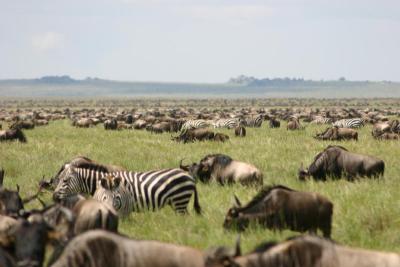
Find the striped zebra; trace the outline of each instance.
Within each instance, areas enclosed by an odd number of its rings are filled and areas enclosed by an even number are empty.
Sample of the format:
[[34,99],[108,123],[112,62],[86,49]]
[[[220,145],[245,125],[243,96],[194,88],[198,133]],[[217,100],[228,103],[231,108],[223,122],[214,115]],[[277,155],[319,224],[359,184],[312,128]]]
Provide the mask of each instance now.
[[240,125],[240,119],[238,118],[230,118],[228,119],[219,119],[213,122],[213,127],[216,128],[226,128],[231,129],[236,127]]
[[309,123],[314,124],[328,124],[332,123],[332,119],[331,118],[321,117],[323,116],[318,116],[316,117]]
[[243,126],[252,127],[261,127],[264,117],[262,114],[258,114],[260,115],[244,118],[244,120],[242,122]]
[[[59,182],[53,194],[53,198],[57,201],[75,193],[84,193],[92,195],[97,199],[104,202],[110,202],[120,214],[126,215],[130,211],[158,210],[166,204],[171,205],[178,213],[185,213],[192,194],[194,194],[194,208],[197,213],[201,212],[194,178],[184,171],[180,169],[167,169],[155,171],[141,172],[118,171],[112,172],[105,172],[97,170],[95,166],[91,168],[76,168],[68,165],[59,175]],[[107,187],[107,181],[111,181],[109,177],[113,177],[118,182],[113,182],[112,186]],[[105,188],[114,189],[108,193]]]
[[200,119],[201,120],[188,120],[182,125],[181,130],[182,131],[192,129],[202,128],[206,128],[210,126],[210,123],[208,121]]
[[331,124],[334,126],[341,128],[359,128],[363,126],[364,126],[364,120],[361,118],[355,118],[351,119],[345,119],[339,120]]

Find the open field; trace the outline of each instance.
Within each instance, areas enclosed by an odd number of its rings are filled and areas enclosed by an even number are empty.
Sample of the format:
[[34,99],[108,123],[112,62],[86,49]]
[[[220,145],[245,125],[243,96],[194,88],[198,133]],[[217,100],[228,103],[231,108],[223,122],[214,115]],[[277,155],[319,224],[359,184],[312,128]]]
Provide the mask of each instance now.
[[[17,183],[21,186],[22,196],[34,193],[42,176],[49,177],[55,174],[63,163],[78,155],[83,155],[104,163],[123,165],[129,170],[140,171],[163,168],[177,167],[180,159],[184,158],[188,161],[197,161],[208,153],[225,153],[236,159],[252,163],[262,170],[264,177],[264,184],[282,184],[300,190],[319,192],[331,199],[334,204],[333,237],[339,243],[360,247],[400,252],[400,186],[399,143],[395,141],[376,141],[371,136],[371,124],[360,130],[358,142],[348,141],[339,143],[352,151],[381,157],[386,163],[385,179],[377,180],[362,179],[356,182],[348,182],[344,180],[323,182],[298,182],[297,171],[302,161],[307,166],[316,154],[328,145],[336,142],[315,141],[311,136],[327,126],[307,125],[306,130],[290,132],[286,130],[286,122],[278,129],[270,129],[265,122],[261,128],[249,128],[245,138],[236,138],[233,134],[233,130],[218,130],[231,136],[227,143],[206,142],[187,144],[172,143],[170,134],[157,135],[137,130],[105,131],[101,125],[87,129],[78,129],[71,126],[69,120],[50,122],[50,125],[25,131],[28,141],[27,145],[16,142],[1,143],[0,166],[6,170],[5,186],[14,188]],[[224,231],[222,225],[226,211],[231,205],[233,193],[246,203],[258,190],[254,188],[246,188],[238,185],[223,187],[216,184],[198,184],[200,203],[203,210],[203,216],[195,216],[191,201],[188,217],[177,215],[168,207],[158,212],[133,214],[121,223],[120,232],[138,239],[153,239],[193,246],[202,249],[218,245],[233,245],[237,233]],[[296,233],[288,231],[274,232],[254,226],[242,235],[242,243],[245,252],[260,242],[269,239],[281,240]],[[43,199],[50,202],[51,193],[45,193]]]

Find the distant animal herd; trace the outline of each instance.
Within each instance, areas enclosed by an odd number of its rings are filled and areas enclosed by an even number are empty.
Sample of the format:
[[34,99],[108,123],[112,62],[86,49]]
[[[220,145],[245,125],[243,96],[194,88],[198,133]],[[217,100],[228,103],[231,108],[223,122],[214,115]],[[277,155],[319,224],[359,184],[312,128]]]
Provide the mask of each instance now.
[[[225,267],[234,266],[263,267],[364,267],[375,266],[400,267],[400,254],[360,249],[340,245],[331,240],[334,204],[330,199],[315,192],[298,191],[283,185],[264,185],[263,173],[253,164],[236,160],[226,154],[209,154],[193,163],[179,162],[167,169],[138,172],[127,170],[123,167],[98,162],[82,156],[67,160],[49,180],[41,179],[36,194],[21,199],[19,190],[4,189],[3,182],[7,170],[0,170],[0,266],[40,266],[44,264],[47,244],[54,248],[48,266],[154,266],[171,267],[188,266]],[[7,130],[0,131],[0,141],[17,140],[24,143],[28,141],[23,131],[47,125],[53,120],[70,119],[74,127],[88,128],[103,122],[104,130],[120,130],[125,129],[146,130],[151,134],[171,133],[171,142],[189,143],[206,140],[224,142],[229,141],[229,136],[217,130],[221,128],[233,129],[235,138],[246,138],[246,128],[261,127],[264,121],[268,121],[270,128],[279,128],[282,121],[287,121],[287,130],[303,130],[309,124],[327,124],[331,126],[313,137],[319,140],[359,140],[357,129],[367,124],[372,124],[372,136],[378,140],[398,140],[400,132],[399,111],[391,110],[340,108],[323,109],[307,108],[257,109],[252,108],[232,109],[177,109],[119,110],[114,109],[40,110],[0,110],[0,121],[9,125]],[[242,204],[238,197],[234,196],[234,204],[227,210],[222,225],[224,229],[246,234],[246,230],[256,225],[273,230],[290,229],[305,234],[277,243],[270,242],[261,244],[247,254],[242,253],[238,238],[235,248],[219,247],[202,251],[194,248],[157,241],[135,240],[118,233],[119,221],[133,212],[157,211],[168,205],[178,214],[189,216],[189,203],[193,198],[193,209],[198,216],[202,216],[202,196],[198,189],[197,182],[214,183],[223,186],[235,183],[244,186],[256,187],[259,191],[248,203]],[[349,182],[362,177],[378,179],[385,173],[385,162],[378,157],[356,153],[338,145],[329,145],[319,153],[305,170],[303,164],[298,171],[298,180],[303,181],[310,179],[321,180],[346,178]],[[52,191],[53,203],[44,203],[40,196],[43,190]],[[26,210],[23,205],[35,200],[39,201],[43,208]],[[322,233],[323,238],[317,235],[318,231]]]

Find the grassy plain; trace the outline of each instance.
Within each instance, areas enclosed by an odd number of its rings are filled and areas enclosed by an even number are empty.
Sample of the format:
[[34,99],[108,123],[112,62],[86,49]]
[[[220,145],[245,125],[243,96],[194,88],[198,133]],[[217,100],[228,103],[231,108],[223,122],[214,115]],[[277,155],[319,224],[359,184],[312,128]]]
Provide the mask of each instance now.
[[[319,192],[332,200],[334,204],[333,237],[339,243],[360,247],[400,252],[400,184],[399,143],[395,141],[375,141],[370,134],[371,125],[360,130],[358,142],[350,141],[339,143],[352,151],[373,155],[382,158],[386,164],[385,178],[381,180],[361,179],[355,182],[348,182],[344,180],[323,182],[298,182],[297,171],[301,161],[307,166],[312,160],[314,155],[333,142],[316,141],[311,137],[314,133],[327,127],[308,125],[304,131],[288,132],[285,124],[279,129],[270,129],[265,122],[262,127],[257,129],[248,128],[246,138],[235,138],[232,130],[219,130],[230,135],[230,141],[225,143],[205,142],[189,144],[179,144],[172,142],[170,134],[157,135],[137,130],[105,131],[101,125],[88,129],[77,129],[71,126],[69,120],[52,122],[47,126],[25,131],[28,141],[27,145],[16,142],[0,144],[0,166],[6,170],[5,186],[14,188],[17,183],[21,186],[22,196],[34,193],[42,176],[49,177],[55,174],[63,163],[78,155],[85,155],[100,162],[121,165],[130,170],[142,171],[163,168],[177,167],[180,159],[184,158],[188,161],[197,161],[207,154],[214,153],[225,153],[236,159],[252,163],[262,170],[264,177],[264,184],[282,184],[299,190]],[[121,232],[137,239],[153,239],[192,246],[203,249],[218,245],[233,245],[237,233],[224,231],[222,225],[226,211],[231,205],[234,193],[244,202],[249,201],[258,190],[237,185],[224,187],[214,184],[198,184],[200,201],[203,211],[203,216],[196,216],[191,203],[188,216],[176,215],[169,206],[158,212],[133,214],[127,219],[122,221],[120,227]],[[260,242],[273,239],[280,240],[297,233],[288,231],[276,232],[254,226],[242,235],[242,244],[245,252]],[[42,198],[50,203],[51,193],[46,193]],[[30,207],[39,205],[34,203]]]

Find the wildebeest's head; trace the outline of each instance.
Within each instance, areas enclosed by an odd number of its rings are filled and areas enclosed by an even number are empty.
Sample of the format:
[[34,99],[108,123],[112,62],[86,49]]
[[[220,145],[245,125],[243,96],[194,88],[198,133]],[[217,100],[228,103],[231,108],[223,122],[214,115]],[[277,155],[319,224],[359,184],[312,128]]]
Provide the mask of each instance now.
[[217,170],[218,169],[222,169],[229,165],[232,161],[232,158],[226,155],[220,154],[210,154],[212,155],[208,155],[202,159],[198,165],[196,174],[195,173],[195,178],[197,178],[202,182],[208,182],[210,181],[212,172]]
[[242,215],[243,215],[241,211],[242,206],[240,201],[237,196],[234,196],[234,200],[233,205],[228,211],[225,217],[224,224],[223,222],[223,227],[226,229],[235,229],[240,231],[244,231],[246,227],[247,227],[249,223],[248,219],[243,217]]
[[17,217],[20,211],[24,209],[23,202],[19,194],[19,186],[17,186],[17,191],[14,191],[2,188],[0,190],[0,214],[6,215],[14,217]]
[[310,175],[308,169],[304,169],[303,164],[302,162],[301,165],[298,171],[298,179],[302,181],[306,180]]
[[236,245],[234,250],[230,248],[224,247],[219,247],[208,249],[205,253],[204,257],[205,261],[205,267],[239,267],[241,266],[237,264],[234,259],[237,257],[241,256],[240,239],[240,235],[239,235],[236,241]]

